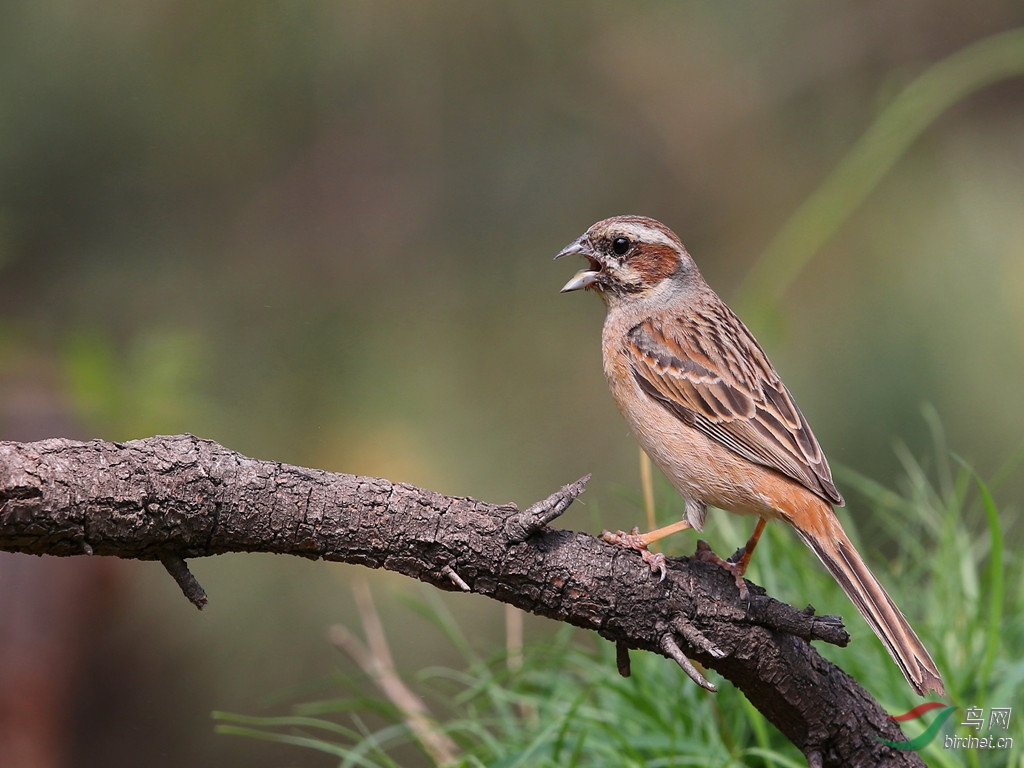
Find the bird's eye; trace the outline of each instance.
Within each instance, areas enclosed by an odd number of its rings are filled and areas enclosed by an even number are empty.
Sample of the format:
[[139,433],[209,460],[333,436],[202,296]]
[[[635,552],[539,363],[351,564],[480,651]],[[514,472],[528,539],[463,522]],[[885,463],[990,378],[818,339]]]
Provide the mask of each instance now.
[[619,236],[613,241],[612,246],[613,251],[618,255],[625,255],[629,250],[632,244],[628,238]]

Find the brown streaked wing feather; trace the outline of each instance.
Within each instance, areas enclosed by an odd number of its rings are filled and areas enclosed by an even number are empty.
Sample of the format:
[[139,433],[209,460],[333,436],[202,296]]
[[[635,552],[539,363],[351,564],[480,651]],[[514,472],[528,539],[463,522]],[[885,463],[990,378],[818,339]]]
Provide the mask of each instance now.
[[753,462],[772,468],[795,480],[825,500],[840,505],[844,503],[834,485],[826,459],[802,414],[757,342],[741,322],[723,303],[687,317],[661,321],[652,318],[634,327],[627,336],[627,351],[635,379],[644,391],[689,426],[695,427],[737,454]]

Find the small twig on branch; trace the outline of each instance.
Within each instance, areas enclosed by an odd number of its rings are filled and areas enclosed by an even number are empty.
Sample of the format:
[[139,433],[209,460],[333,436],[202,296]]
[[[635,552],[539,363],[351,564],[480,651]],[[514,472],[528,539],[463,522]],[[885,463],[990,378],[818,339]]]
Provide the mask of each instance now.
[[442,573],[447,576],[450,580],[464,592],[472,592],[471,588],[458,574],[452,567],[451,565],[445,565],[442,569]]
[[671,633],[666,632],[663,636],[660,644],[661,648],[668,657],[674,660],[693,682],[713,693],[717,692],[717,688],[702,675],[685,655],[676,642]]
[[181,589],[186,598],[200,610],[207,604],[208,598],[204,590],[189,569],[184,559],[174,553],[168,553],[160,556],[160,561]]
[[615,643],[616,653],[616,665],[618,673],[623,677],[627,678],[631,676],[631,663],[629,653],[629,647],[621,641]]
[[778,610],[782,603],[763,594],[763,589],[757,586],[758,594],[751,590],[748,613],[752,621],[770,626],[779,631],[810,641],[818,640],[841,647],[846,647],[850,639],[840,616],[830,615],[817,616],[813,606],[809,605],[801,611],[796,611],[790,606],[786,605],[784,610]]
[[510,542],[517,543],[523,541],[531,535],[539,531],[546,525],[562,514],[585,489],[587,483],[591,477],[589,473],[574,482],[566,485],[547,498],[534,504],[527,509],[507,519],[505,529]]
[[688,645],[717,659],[725,657],[726,653],[717,647],[681,614],[673,619],[672,624],[673,629],[686,641]]

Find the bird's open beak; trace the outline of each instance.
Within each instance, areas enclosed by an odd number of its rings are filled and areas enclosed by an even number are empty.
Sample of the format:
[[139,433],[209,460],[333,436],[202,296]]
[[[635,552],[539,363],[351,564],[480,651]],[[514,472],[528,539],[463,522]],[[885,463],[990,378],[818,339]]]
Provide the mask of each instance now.
[[583,235],[568,245],[553,258],[557,259],[569,255],[578,255],[586,257],[590,264],[589,268],[578,271],[569,282],[567,282],[560,292],[568,292],[586,288],[597,283],[601,264],[595,259],[592,247],[587,236]]

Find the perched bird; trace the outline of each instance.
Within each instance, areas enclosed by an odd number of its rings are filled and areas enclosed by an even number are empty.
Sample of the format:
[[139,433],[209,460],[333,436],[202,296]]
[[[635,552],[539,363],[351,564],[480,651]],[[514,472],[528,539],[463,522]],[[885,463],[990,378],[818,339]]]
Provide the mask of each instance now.
[[562,292],[593,288],[608,307],[602,337],[604,372],[615,400],[639,444],[685,499],[685,519],[647,534],[605,534],[605,539],[638,549],[653,569],[665,570],[663,557],[647,552],[647,544],[688,526],[701,530],[708,505],[759,518],[753,535],[734,562],[712,558],[732,571],[744,592],[742,575],[767,519],[788,522],[820,559],[886,647],[916,693],[945,693],[939,672],[919,638],[853,547],[831,507],[844,503],[833,482],[828,463],[799,408],[753,335],[707,284],[677,235],[658,221],[638,216],[618,216],[598,222],[556,256],[580,255],[590,263],[563,287]]

